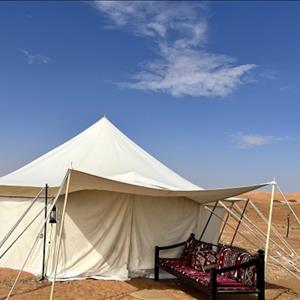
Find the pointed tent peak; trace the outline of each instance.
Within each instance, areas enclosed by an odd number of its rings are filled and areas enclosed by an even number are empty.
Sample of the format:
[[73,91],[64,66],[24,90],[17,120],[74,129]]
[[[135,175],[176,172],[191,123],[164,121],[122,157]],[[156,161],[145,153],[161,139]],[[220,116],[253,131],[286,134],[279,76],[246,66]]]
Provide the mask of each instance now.
[[131,140],[115,126],[106,117],[102,117],[101,119],[79,134],[63,144],[45,154],[23,167],[5,176],[0,178],[0,185],[35,186],[44,186],[46,182],[52,187],[60,185],[61,181],[67,170],[72,164],[72,169],[98,176],[109,178],[113,177],[117,180],[129,183],[134,183],[139,182],[140,185],[149,186],[154,186],[168,189],[183,190],[199,189],[199,187],[186,180],[168,168],[152,156]]
[[110,127],[118,129],[116,126],[117,125],[114,125],[112,121],[107,118],[105,114],[104,113],[103,117],[101,117],[98,121],[93,124],[88,128],[87,129],[89,129],[91,127],[95,126],[99,126],[103,127],[106,126],[110,126]]
[[103,118],[102,116],[98,122],[101,123],[106,123],[104,122],[112,124],[110,120],[107,118],[105,114],[104,113]]

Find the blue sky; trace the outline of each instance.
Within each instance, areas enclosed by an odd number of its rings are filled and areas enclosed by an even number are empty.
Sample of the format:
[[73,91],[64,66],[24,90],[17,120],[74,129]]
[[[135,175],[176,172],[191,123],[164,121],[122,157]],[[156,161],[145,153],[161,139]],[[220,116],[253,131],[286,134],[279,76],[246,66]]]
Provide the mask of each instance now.
[[300,2],[236,2],[133,2],[124,4],[119,2],[18,2],[0,2],[0,34],[2,38],[0,52],[0,174],[5,174],[21,166],[72,137],[105,115],[128,136],[164,163],[188,179],[203,187],[221,187],[269,181],[275,176],[284,190],[288,192],[299,191],[299,162],[300,58]]

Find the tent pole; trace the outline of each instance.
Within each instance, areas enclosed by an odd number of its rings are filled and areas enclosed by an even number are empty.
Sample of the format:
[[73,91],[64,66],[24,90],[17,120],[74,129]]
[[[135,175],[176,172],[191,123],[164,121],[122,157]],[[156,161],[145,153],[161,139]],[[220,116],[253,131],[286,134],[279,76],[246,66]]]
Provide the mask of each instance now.
[[[242,226],[248,230],[246,231],[250,233],[257,239],[258,239],[265,244],[265,238],[263,239],[257,235],[257,234],[250,226],[245,223],[241,222],[241,226]],[[225,205],[220,200],[220,205],[227,211],[228,211],[233,218],[237,221],[239,220],[239,218],[236,214],[236,213],[232,211]],[[233,228],[234,231],[236,229],[232,226],[229,228]]]
[[[271,228],[271,229],[279,240],[285,245],[285,247],[291,251],[292,255],[298,257],[298,255],[295,251],[291,246],[291,245],[286,242],[284,238],[282,238],[280,234],[273,225]],[[262,213],[254,204],[250,199],[250,202],[249,202],[252,207],[260,217],[261,217],[265,224],[268,224],[268,220],[267,219]]]
[[219,200],[217,201],[216,201],[214,206],[211,212],[205,225],[199,238],[200,242],[207,228],[209,223],[216,208],[218,204]]
[[287,204],[287,205],[297,221],[300,226],[300,221],[297,215],[293,209],[289,202],[282,191],[278,184],[276,184],[278,190]]
[[268,257],[269,247],[269,243],[271,230],[272,218],[273,204],[274,200],[275,192],[276,187],[275,178],[274,178],[272,186],[271,198],[270,203],[269,216],[268,220],[267,235],[266,239],[265,254],[265,263],[267,263]]
[[239,220],[238,219],[238,223],[234,233],[233,237],[231,241],[230,246],[231,247],[234,241],[239,228],[243,218],[246,211],[247,205],[248,207],[249,199],[247,199],[247,200],[244,207]]
[[[228,221],[230,215],[228,211],[227,214],[227,215],[221,230],[219,237],[217,241],[218,244],[222,236]],[[232,209],[234,204],[233,200],[230,206],[230,209]]]
[[54,295],[54,287],[56,278],[58,263],[58,258],[61,246],[61,241],[63,228],[64,224],[65,214],[68,197],[70,181],[71,173],[69,172],[67,181],[63,208],[62,212],[61,221],[59,232],[58,244],[57,248],[56,255],[54,263],[55,263],[54,268],[54,273],[51,289],[50,298],[48,299],[52,300]]
[[[47,221],[45,221],[44,227],[43,242],[43,247],[42,264],[42,272],[40,281],[45,279],[45,257],[46,251],[47,227]],[[48,184],[46,184],[45,187],[45,212],[44,214],[45,220],[47,219],[47,215],[48,197]]]
[[[289,256],[290,255],[294,255],[293,249],[292,251],[285,241],[284,242],[280,236],[278,236],[276,232],[274,232],[278,238],[279,240],[286,248],[282,247],[282,245],[281,245],[271,238],[270,239],[271,243],[277,247]],[[266,233],[264,232],[247,217],[246,212],[243,219],[247,221],[247,222],[257,230],[260,235],[264,237],[264,241],[266,238]],[[243,211],[241,210],[236,207],[234,208],[240,213]],[[271,231],[274,231],[273,225],[271,228]],[[251,199],[249,202],[250,206],[251,204]],[[288,252],[289,250],[291,252]],[[288,251],[287,250],[288,248]]]
[[[270,258],[274,260],[276,262],[283,268],[288,272],[298,279],[300,279],[300,277],[297,276],[295,272],[293,272],[290,270],[282,263],[277,259],[274,256],[270,255]],[[260,248],[260,246],[259,246],[253,242],[253,241],[249,239],[244,235],[240,232],[238,232],[244,239],[250,243],[250,245],[254,245],[255,247]],[[220,220],[223,221],[223,220],[220,216],[215,213],[212,214]],[[205,205],[205,209],[206,209],[211,212],[213,211]],[[234,228],[232,225],[228,224],[228,225],[231,229],[235,229]]]

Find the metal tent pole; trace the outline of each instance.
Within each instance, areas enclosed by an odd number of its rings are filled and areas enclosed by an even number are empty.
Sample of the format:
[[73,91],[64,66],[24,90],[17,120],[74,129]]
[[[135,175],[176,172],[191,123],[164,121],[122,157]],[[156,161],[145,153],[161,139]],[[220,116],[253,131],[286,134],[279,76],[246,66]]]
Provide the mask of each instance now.
[[239,220],[238,219],[238,223],[234,233],[233,237],[231,241],[230,246],[231,247],[234,241],[236,236],[241,223],[243,218],[246,211],[247,205],[248,207],[249,199],[247,199],[247,200],[244,207]]
[[[227,212],[227,215],[221,230],[219,237],[217,241],[218,244],[222,236],[226,226],[229,218],[230,216],[229,212]],[[234,204],[233,200],[230,206],[230,209],[232,209]]]
[[218,204],[219,200],[217,201],[216,201],[214,206],[211,212],[205,225],[199,238],[200,242],[208,226],[214,212]]
[[[47,230],[47,220],[44,225],[43,243],[43,247],[42,264],[42,269],[41,280],[44,280],[45,278],[45,262],[46,248]],[[44,213],[45,220],[47,219],[47,215],[48,197],[48,184],[46,184],[45,187],[45,215]]]

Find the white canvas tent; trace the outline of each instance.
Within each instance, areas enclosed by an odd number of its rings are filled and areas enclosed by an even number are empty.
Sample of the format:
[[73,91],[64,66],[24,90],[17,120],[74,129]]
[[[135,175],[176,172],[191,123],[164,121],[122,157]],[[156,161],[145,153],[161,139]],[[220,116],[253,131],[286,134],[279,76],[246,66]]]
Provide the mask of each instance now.
[[[123,134],[106,117],[102,119],[74,138],[16,171],[0,178],[0,242],[31,203],[32,199],[45,184],[49,185],[49,196],[54,197],[66,173],[70,174],[68,202],[63,228],[62,243],[57,275],[58,279],[91,277],[113,279],[126,279],[135,275],[147,274],[153,267],[153,250],[155,245],[173,244],[185,240],[192,231],[199,236],[209,213],[201,205],[234,196],[262,187],[264,184],[226,189],[204,190],[181,177],[147,153]],[[29,228],[0,261],[0,267],[20,268],[44,220],[43,214],[40,214]],[[0,256],[5,245],[9,245],[30,222],[35,215],[44,208],[44,200],[41,196],[33,206],[20,225],[13,233],[0,250]],[[53,254],[51,250],[56,242],[57,232],[56,225],[48,225],[46,261],[46,273],[51,276],[53,269]],[[39,240],[24,270],[37,274],[41,274],[43,239]],[[202,239],[213,242],[219,236],[220,220],[214,217]],[[63,196],[57,202],[58,224],[61,220],[61,211]],[[219,207],[219,215],[223,212]]]

